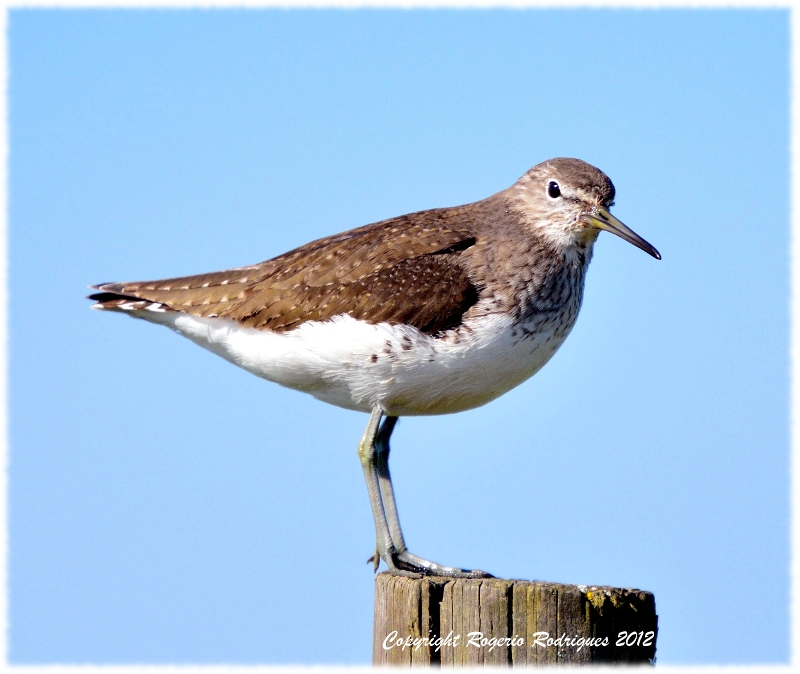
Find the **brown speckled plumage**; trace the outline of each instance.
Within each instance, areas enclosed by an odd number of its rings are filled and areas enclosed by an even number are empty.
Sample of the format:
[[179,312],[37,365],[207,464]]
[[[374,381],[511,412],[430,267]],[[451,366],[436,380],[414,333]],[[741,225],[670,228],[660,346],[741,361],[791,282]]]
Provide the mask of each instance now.
[[[528,206],[522,213],[514,186],[486,199],[463,206],[422,211],[376,223],[316,241],[259,264],[219,272],[155,281],[95,285],[100,292],[90,296],[107,309],[132,301],[161,304],[163,310],[179,311],[196,316],[226,318],[251,328],[284,332],[308,321],[324,321],[342,313],[373,323],[404,323],[432,335],[458,326],[467,312],[480,313],[504,311],[520,316],[556,307],[566,299],[552,288],[579,290],[590,252],[576,269],[569,269],[565,256],[527,222],[537,217]],[[604,205],[613,200],[614,186],[602,173],[578,160],[551,160],[553,175],[584,186]],[[488,299],[477,307],[478,299]]]
[[322,321],[343,313],[371,322],[407,323],[429,334],[448,329],[459,322],[462,314],[477,300],[477,293],[460,262],[461,254],[476,242],[455,209],[414,214],[385,221],[313,242],[260,264],[214,273],[150,282],[102,284],[96,287],[103,292],[93,297],[104,304],[132,299],[161,303],[170,309],[199,316],[228,318],[248,327],[283,332],[310,320]]

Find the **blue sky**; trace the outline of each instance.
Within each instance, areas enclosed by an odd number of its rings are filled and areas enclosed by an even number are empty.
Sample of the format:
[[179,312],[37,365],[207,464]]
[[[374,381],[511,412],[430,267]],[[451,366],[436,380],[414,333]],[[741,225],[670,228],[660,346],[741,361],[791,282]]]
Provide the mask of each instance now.
[[[412,551],[443,563],[482,568],[504,577],[637,587],[654,591],[659,615],[659,663],[759,663],[788,661],[789,554],[788,317],[789,281],[789,15],[787,11],[591,10],[469,11],[124,11],[14,10],[9,19],[9,283],[10,287],[9,656],[15,663],[368,663],[371,649],[373,527],[355,447],[367,418],[261,381],[157,326],[88,310],[86,284],[190,274],[259,262],[309,240],[402,213],[477,200],[510,185],[530,166],[553,156],[577,156],[605,170],[617,187],[615,214],[662,251],[662,262],[605,233],[596,246],[580,319],[559,354],[532,380],[484,408],[454,416],[401,420],[393,441],[392,469],[407,540]],[[297,630],[310,622],[321,626],[312,637]]]

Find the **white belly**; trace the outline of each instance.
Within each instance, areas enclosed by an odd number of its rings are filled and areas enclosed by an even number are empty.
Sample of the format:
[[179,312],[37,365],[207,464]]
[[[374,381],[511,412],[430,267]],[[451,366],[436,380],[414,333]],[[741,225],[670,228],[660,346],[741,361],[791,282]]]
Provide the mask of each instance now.
[[503,315],[483,316],[478,323],[450,331],[445,336],[433,338],[414,328],[383,323],[374,325],[346,316],[338,316],[326,322],[308,322],[289,332],[280,333],[242,328],[231,321],[196,317],[182,313],[141,311],[135,313],[141,318],[167,325],[189,339],[256,375],[285,386],[308,393],[326,402],[349,409],[369,411],[377,404],[390,416],[447,414],[467,410],[487,403],[529,378],[545,364],[560,346],[569,330],[537,332],[532,334],[512,336],[511,319]]

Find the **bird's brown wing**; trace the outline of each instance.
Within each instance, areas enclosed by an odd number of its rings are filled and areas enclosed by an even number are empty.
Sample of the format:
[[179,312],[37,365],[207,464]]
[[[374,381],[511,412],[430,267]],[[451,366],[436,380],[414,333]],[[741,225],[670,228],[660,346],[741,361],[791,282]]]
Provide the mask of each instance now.
[[431,335],[458,325],[463,314],[477,301],[478,292],[461,263],[462,252],[476,243],[472,228],[461,216],[460,209],[436,209],[381,222],[313,242],[260,264],[219,272],[158,281],[103,284],[95,287],[101,292],[91,296],[103,308],[112,309],[140,301],[161,304],[164,310],[180,311],[197,316],[227,318],[250,328],[288,331],[307,321],[321,321],[344,314],[372,323],[383,322],[409,324]]

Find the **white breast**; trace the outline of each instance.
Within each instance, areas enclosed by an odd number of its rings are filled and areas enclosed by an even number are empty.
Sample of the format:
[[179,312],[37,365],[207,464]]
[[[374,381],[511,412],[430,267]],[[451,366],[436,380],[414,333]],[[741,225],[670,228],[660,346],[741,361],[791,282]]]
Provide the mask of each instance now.
[[279,333],[240,327],[232,321],[198,317],[175,312],[135,311],[138,317],[166,325],[191,340],[256,375],[285,386],[309,393],[326,402],[349,409],[369,411],[377,404],[388,414],[395,416],[444,414],[457,412],[483,405],[529,378],[546,363],[562,343],[571,326],[560,330],[514,330],[511,318],[503,314],[485,315],[437,338],[427,335],[412,327],[383,323],[374,325],[346,316],[338,316],[326,322],[308,322],[289,332]]

